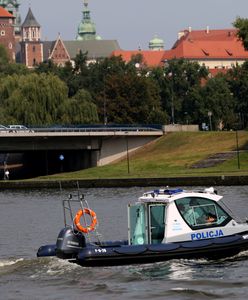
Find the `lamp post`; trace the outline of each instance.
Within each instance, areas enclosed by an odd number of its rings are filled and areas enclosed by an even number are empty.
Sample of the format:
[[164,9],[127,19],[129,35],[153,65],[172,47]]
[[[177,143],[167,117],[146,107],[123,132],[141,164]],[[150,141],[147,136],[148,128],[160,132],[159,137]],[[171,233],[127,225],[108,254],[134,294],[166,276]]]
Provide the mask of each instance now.
[[103,80],[104,97],[103,102],[103,122],[106,127],[108,121],[107,112],[107,107],[106,90],[106,84],[109,73],[109,70],[112,68],[109,66],[107,66],[106,69]]
[[129,157],[129,145],[128,136],[128,132],[125,132],[126,146],[126,152],[127,164],[127,168],[128,174],[130,174],[130,170]]
[[103,101],[104,99],[103,108],[103,122],[105,126],[107,125],[107,121],[106,106],[106,93],[105,80],[104,82],[104,97]]
[[170,79],[171,77],[172,79],[171,88],[171,122],[174,126],[175,122],[175,118],[174,103],[174,92],[173,87],[174,85],[172,84],[173,82],[173,74],[171,71],[168,75]]
[[236,131],[236,147],[237,159],[238,169],[240,169],[240,162],[239,151],[239,147],[238,132],[238,128]]
[[210,110],[208,113],[209,121],[210,131],[212,131],[212,113]]
[[175,124],[174,109],[174,95],[172,90],[171,103],[171,110],[172,122],[173,126]]

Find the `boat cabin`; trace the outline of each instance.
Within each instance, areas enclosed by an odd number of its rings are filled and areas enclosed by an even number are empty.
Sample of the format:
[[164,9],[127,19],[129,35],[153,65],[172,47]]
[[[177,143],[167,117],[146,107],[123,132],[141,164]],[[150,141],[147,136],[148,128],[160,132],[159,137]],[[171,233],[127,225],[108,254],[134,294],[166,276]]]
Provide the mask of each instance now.
[[222,197],[216,194],[212,187],[203,191],[185,191],[180,189],[170,190],[156,190],[143,194],[135,204],[129,204],[128,209],[128,239],[129,245],[156,244],[183,241],[188,241],[213,238],[235,233],[235,229],[237,224],[226,210],[219,204]]

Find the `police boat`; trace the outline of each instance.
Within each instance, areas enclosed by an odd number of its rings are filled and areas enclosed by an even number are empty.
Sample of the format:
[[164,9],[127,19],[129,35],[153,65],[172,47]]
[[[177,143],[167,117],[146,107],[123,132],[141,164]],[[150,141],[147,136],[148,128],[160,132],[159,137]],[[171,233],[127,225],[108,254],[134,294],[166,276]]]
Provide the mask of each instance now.
[[[63,201],[65,227],[59,233],[56,244],[41,246],[37,253],[37,257],[54,256],[84,266],[106,266],[149,263],[164,261],[171,259],[190,259],[195,258],[218,259],[232,256],[248,249],[248,222],[240,222],[235,220],[230,211],[221,200],[222,196],[218,195],[214,189],[210,188],[200,191],[190,191],[179,189],[171,189],[167,188],[145,192],[136,203],[128,205],[128,239],[123,241],[101,241],[100,236],[97,231],[98,224],[97,215],[89,206],[83,196],[74,197],[70,195],[68,199]],[[74,215],[72,206],[75,202],[81,206]]]

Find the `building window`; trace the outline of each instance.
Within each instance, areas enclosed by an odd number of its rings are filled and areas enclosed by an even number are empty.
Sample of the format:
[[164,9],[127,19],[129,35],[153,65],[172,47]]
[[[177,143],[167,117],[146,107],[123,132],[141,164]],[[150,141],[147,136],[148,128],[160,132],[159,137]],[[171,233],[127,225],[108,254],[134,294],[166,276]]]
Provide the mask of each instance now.
[[3,29],[0,34],[2,35],[0,36],[5,36],[5,31]]
[[37,51],[36,50],[35,46],[33,46],[33,52]]
[[9,45],[9,49],[12,49],[13,47],[12,43],[10,41]]

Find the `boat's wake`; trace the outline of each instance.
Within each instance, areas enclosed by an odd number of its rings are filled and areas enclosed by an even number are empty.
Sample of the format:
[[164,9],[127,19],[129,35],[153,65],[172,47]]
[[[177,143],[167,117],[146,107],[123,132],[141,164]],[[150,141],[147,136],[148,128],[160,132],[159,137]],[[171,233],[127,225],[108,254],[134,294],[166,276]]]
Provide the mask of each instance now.
[[15,264],[19,263],[19,262],[24,260],[23,258],[20,258],[16,259],[4,259],[0,260],[0,271],[2,267],[3,268],[7,266],[15,265]]

